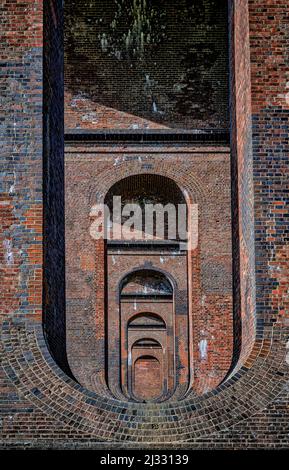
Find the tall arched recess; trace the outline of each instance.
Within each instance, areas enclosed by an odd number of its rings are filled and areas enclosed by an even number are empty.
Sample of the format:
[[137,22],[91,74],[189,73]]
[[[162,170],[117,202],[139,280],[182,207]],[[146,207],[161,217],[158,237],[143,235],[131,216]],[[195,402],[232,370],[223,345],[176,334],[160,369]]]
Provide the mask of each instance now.
[[234,304],[234,352],[232,364],[232,373],[236,372],[245,362],[252,350],[256,337],[256,310],[255,275],[255,240],[254,207],[253,166],[251,95],[251,75],[248,0],[228,0],[229,11],[230,71],[230,121],[231,143],[232,187],[233,270]]
[[[252,163],[252,135],[250,101],[250,75],[248,2],[244,0],[229,0],[230,70],[231,97],[230,105],[232,180],[233,271],[234,301],[234,351],[231,369],[228,376],[241,367],[249,356],[255,341],[255,274]],[[63,18],[62,1],[44,2],[45,34],[44,65],[44,120],[43,124],[44,160],[43,172],[44,190],[44,264],[43,305],[43,325],[46,341],[52,356],[57,363],[68,375],[73,376],[67,358],[65,291],[64,182],[63,69]],[[149,362],[148,358],[154,358],[156,374],[158,374],[159,360],[156,356],[142,354],[143,368]],[[101,370],[100,388],[109,396],[103,371]],[[105,310],[107,299],[104,295],[98,302],[97,309]],[[95,356],[101,355],[105,363],[105,353],[102,347],[94,351]],[[106,247],[100,246],[97,255],[103,257]],[[120,387],[115,393],[118,398],[122,398],[122,391]],[[106,333],[98,330],[98,342]],[[138,348],[146,343],[131,345]],[[82,262],[89,258],[90,253],[85,253],[88,258],[83,258]],[[127,163],[133,165],[133,158]],[[150,168],[148,162],[146,175]],[[234,47],[240,43],[243,47]],[[143,266],[147,271],[150,266]],[[88,381],[83,384],[88,388]],[[137,371],[141,370],[138,363]],[[53,4],[58,6],[53,10]],[[198,182],[193,184],[198,188]],[[142,313],[156,313],[147,311]],[[202,344],[200,350],[202,354]]]

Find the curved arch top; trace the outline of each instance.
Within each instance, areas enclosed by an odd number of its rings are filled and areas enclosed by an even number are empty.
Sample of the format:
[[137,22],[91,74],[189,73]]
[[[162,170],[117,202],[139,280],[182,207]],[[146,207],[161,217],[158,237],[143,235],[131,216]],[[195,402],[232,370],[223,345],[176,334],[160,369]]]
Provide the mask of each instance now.
[[135,327],[144,327],[148,325],[154,326],[156,328],[166,328],[166,323],[163,318],[159,315],[155,313],[147,312],[141,312],[131,317],[128,323],[128,328]]
[[[191,99],[198,76],[190,66],[190,57],[210,64],[213,56],[210,43],[217,44],[222,60],[230,65],[231,180],[228,150],[212,139],[221,133],[199,130],[192,135],[171,128],[159,130],[160,121],[166,119],[164,101],[157,97],[159,86],[152,73],[165,73],[153,52],[156,69],[142,70],[143,60],[138,63],[141,94],[148,106],[146,118],[153,131],[137,129],[138,139],[133,136],[135,126],[144,126],[143,119],[128,112],[128,101],[122,109],[112,109],[119,97],[117,93],[111,94],[111,73],[100,79],[96,76],[104,72],[105,60],[94,70],[91,57],[105,57],[107,52],[92,53],[85,29],[90,27],[92,40],[101,45],[97,29],[104,27],[83,19],[85,2],[26,0],[2,2],[4,82],[6,78],[2,144],[6,166],[1,204],[1,257],[1,365],[4,371],[0,378],[4,410],[1,447],[22,449],[147,448],[209,449],[280,448],[289,447],[288,431],[284,425],[288,420],[288,293],[289,255],[286,204],[288,197],[288,152],[284,138],[288,115],[288,27],[286,2],[229,0],[230,60],[226,58],[226,46],[215,37],[220,28],[204,27],[202,11],[197,16],[197,28],[201,29],[201,44],[208,40],[208,48],[196,56],[194,42],[198,35],[186,36],[189,56],[184,61],[184,74],[175,88],[168,77],[179,72],[175,60],[181,60],[185,48],[170,56],[172,49],[163,44],[170,73],[165,78],[171,92],[185,112],[196,112],[200,103],[215,108],[205,75],[195,97]],[[172,395],[168,395],[158,368],[166,370],[159,356],[150,381],[163,385],[164,394],[152,399],[125,397],[121,386],[110,392],[107,386],[104,351],[106,299],[105,243],[92,241],[89,236],[90,210],[118,179],[141,173],[156,173],[172,178],[197,208],[198,242],[190,252],[189,275],[192,282],[193,379],[191,393],[177,395],[178,384],[169,385]],[[65,102],[67,123],[72,127],[75,138],[66,143],[65,180],[64,185],[63,103],[63,6],[72,10],[77,20],[76,41],[65,40],[72,53],[76,43],[78,74],[69,70],[71,81]],[[182,255],[175,253],[170,267],[164,254],[152,251],[152,268],[175,271],[175,336],[184,332],[186,304],[184,266],[176,267]],[[223,295],[231,286],[220,283],[230,278],[227,260],[227,236],[215,229],[229,225],[230,181],[232,185],[234,322],[234,349],[228,354],[230,333],[227,312],[233,310],[229,298]],[[202,4],[214,4],[223,25],[228,21],[221,0],[155,2],[178,9],[187,3],[189,10],[184,19],[191,29]],[[125,325],[134,313],[159,311],[159,304],[143,305],[135,312],[133,301],[123,318]],[[92,90],[96,91],[105,84],[104,92],[94,100],[84,92],[89,82],[82,77],[88,69],[92,76]],[[116,58],[118,81],[122,95],[131,86]],[[221,110],[220,89],[227,86],[225,80],[218,84],[218,73],[214,67],[212,73],[216,86],[217,108]],[[120,268],[110,246],[110,276],[114,265],[122,274],[132,269],[123,262]],[[117,313],[119,305],[119,288],[109,290]],[[129,121],[132,133],[128,138],[119,128]],[[105,10],[112,0],[99,0],[92,3]],[[167,341],[163,331],[152,333],[159,343]],[[117,125],[112,135],[96,127]],[[225,356],[227,361],[218,377],[214,376]],[[142,361],[138,378],[150,365]],[[170,298],[161,314],[169,316]],[[92,130],[80,137],[80,126]],[[213,315],[214,308],[222,310],[223,317]],[[113,281],[116,287],[121,276],[114,274]],[[219,352],[213,337],[224,347]],[[174,325],[166,319],[166,332]],[[123,384],[133,384],[125,374]],[[111,331],[119,330],[116,318]],[[179,28],[180,34],[187,34],[188,28]],[[173,24],[178,15],[169,15]],[[130,76],[138,73],[133,67]],[[207,106],[200,110],[207,115]],[[220,353],[215,361],[214,350]]]
[[136,268],[131,271],[122,278],[119,284],[120,286],[120,295],[125,295],[142,294],[146,296],[153,295],[172,295],[173,293],[174,286],[170,276],[166,275],[163,271],[156,269],[142,269]]

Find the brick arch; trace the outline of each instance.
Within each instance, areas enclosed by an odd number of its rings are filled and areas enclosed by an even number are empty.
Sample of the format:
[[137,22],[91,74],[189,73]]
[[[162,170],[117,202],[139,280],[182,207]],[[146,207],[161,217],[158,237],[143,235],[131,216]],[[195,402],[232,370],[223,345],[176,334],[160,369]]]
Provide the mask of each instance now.
[[[138,400],[142,399],[146,401],[152,401],[160,398],[164,393],[164,381],[162,376],[161,363],[156,354],[151,351],[146,355],[141,355],[137,357],[133,363],[132,368],[132,393]],[[141,362],[144,362],[145,364],[144,370],[140,371],[140,375],[139,379],[141,383],[137,385],[137,369]],[[150,393],[152,387],[155,392],[154,394]],[[157,368],[153,367],[157,364]],[[138,393],[135,392],[138,390]]]
[[244,1],[243,4],[239,2],[238,5],[238,7],[243,8],[244,4]]
[[118,290],[120,293],[123,287],[123,282],[124,284],[125,280],[129,275],[144,271],[151,271],[157,273],[161,273],[170,283],[173,290],[174,291],[176,290],[177,286],[176,281],[173,277],[170,272],[167,271],[162,268],[152,266],[148,267],[144,266],[139,266],[128,271],[124,274],[121,277],[118,283]]
[[[165,331],[157,329],[153,332],[155,340],[162,344],[162,348],[166,343],[166,355],[159,358],[162,364],[162,374],[166,381],[166,394],[162,394],[162,400],[167,399],[176,393],[177,389],[177,378],[178,376],[175,365],[176,359],[176,345],[177,339],[174,334],[177,330],[177,321],[175,308],[178,291],[178,286],[176,281],[170,272],[152,265],[148,267],[144,266],[138,266],[119,276],[116,281],[118,295],[119,315],[119,325],[118,329],[120,333],[119,341],[121,345],[119,351],[120,359],[117,365],[117,359],[113,360],[113,364],[120,369],[120,386],[122,392],[128,399],[133,398],[132,380],[133,372],[132,365],[129,365],[129,357],[133,358],[133,346],[136,340],[131,343],[131,338],[140,337],[144,333],[136,328],[135,330],[130,328],[130,323],[133,319],[145,315],[142,307],[138,306],[142,311],[130,313],[127,319],[122,307],[122,291],[125,281],[129,276],[140,273],[144,274],[143,278],[146,280],[146,274],[150,275],[152,273],[159,274],[168,281],[171,289],[171,297],[166,306],[166,312],[159,310],[159,304],[153,300],[147,299],[146,305],[153,316],[160,318],[165,326]],[[111,378],[110,381],[113,387],[108,383],[109,389],[117,390],[114,377],[119,376],[115,371],[111,370],[109,374]],[[108,345],[107,350],[107,355],[113,349]],[[174,371],[173,377],[169,376],[169,370]],[[186,367],[185,360],[182,367]],[[109,328],[109,321],[107,325],[107,331]],[[108,364],[112,362],[108,360]]]
[[[119,171],[115,171],[114,167],[105,171],[100,173],[98,180],[99,184],[93,183],[88,189],[88,195],[90,203],[92,203],[94,195],[98,194],[97,203],[104,203],[106,196],[112,187],[120,181],[133,176],[139,176],[140,174],[151,175],[157,175],[168,179],[174,182],[183,196],[187,205],[197,203],[202,205],[208,196],[203,189],[205,185],[198,179],[180,168],[176,168],[175,174],[171,174],[167,167],[165,157],[158,161],[157,168],[153,171],[149,171],[145,168],[139,171],[139,166],[134,162],[123,160],[117,165]],[[194,353],[193,348],[193,320],[191,312],[188,316],[189,325],[187,330],[190,337],[189,344],[189,357],[188,361],[190,365],[189,371],[190,379],[188,391],[191,387],[194,379],[193,362]],[[191,276],[194,276],[198,269],[199,257],[198,246],[193,254],[189,252],[190,260],[187,267],[193,272],[189,275],[189,284],[192,285]],[[99,260],[103,259],[104,248],[100,247],[100,256]],[[122,397],[120,391],[116,388],[114,392],[118,397]],[[102,277],[100,273],[99,282],[99,290],[103,282]],[[185,391],[179,391],[180,396],[184,396]],[[196,289],[195,293],[196,299],[199,294]],[[196,308],[200,300],[195,303]],[[191,304],[191,299],[189,295],[189,301]],[[185,367],[183,374],[185,376]]]
[[[203,208],[210,199],[210,194],[206,193],[205,188],[205,183],[199,178],[185,171],[181,168],[176,168],[175,173],[172,175],[166,164],[165,158],[158,158],[155,171],[144,169],[140,172],[144,174],[155,174],[173,179],[183,193],[186,200],[187,204],[195,204],[200,207],[199,214],[199,234],[202,234],[206,229],[202,207]],[[100,186],[95,182],[86,190],[91,204],[93,200],[93,197],[97,192],[98,187],[98,194],[101,195],[98,199],[98,203],[103,202],[108,191],[114,184],[123,179],[138,174],[139,167],[137,162],[124,160],[118,163],[118,167],[119,171],[115,172],[113,167],[106,169],[106,171],[101,173],[99,178]],[[199,244],[187,254],[190,258],[189,265],[191,272],[189,276],[189,282],[194,282],[195,302],[189,296],[189,302],[191,302],[191,311],[196,312],[201,303],[201,288],[197,274],[201,264]],[[188,392],[192,386],[194,378],[193,365],[193,358],[198,354],[197,343],[193,338],[195,328],[194,323],[196,323],[196,315],[194,314],[189,316],[190,325],[189,329],[192,339],[190,342],[191,347],[190,354],[192,364],[190,373],[191,379]],[[158,162],[162,161],[163,165]]]
[[137,346],[141,341],[147,340],[152,341],[152,344],[153,342],[155,346],[162,347],[161,343],[157,340],[154,340],[156,339],[149,337],[151,336],[144,336],[144,337],[135,341],[132,346],[133,347]]

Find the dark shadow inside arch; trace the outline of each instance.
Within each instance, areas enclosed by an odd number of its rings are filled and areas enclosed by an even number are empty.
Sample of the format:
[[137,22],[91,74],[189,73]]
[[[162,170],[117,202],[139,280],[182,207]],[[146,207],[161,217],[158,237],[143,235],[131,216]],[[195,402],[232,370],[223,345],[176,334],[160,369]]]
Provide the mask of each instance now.
[[[118,3],[113,0],[93,0],[86,9],[81,2],[65,2],[65,25],[66,89],[70,96],[66,104],[73,111],[78,104],[78,100],[85,99],[90,107],[90,113],[95,113],[102,121],[114,119],[114,127],[130,129],[134,126],[142,128],[144,122],[168,129],[189,129],[199,127],[226,128],[228,124],[228,89],[227,56],[228,52],[227,35],[227,0],[147,0],[147,2],[127,0]],[[143,32],[140,39],[134,26],[136,22]],[[94,80],[90,80],[90,70],[94,70]],[[136,18],[138,9],[140,19]]]
[[162,329],[166,328],[166,324],[162,318],[158,315],[154,313],[147,312],[143,312],[139,314],[138,314],[131,318],[131,319],[128,324],[128,328],[133,328],[144,329],[148,327],[146,326],[151,326],[156,329]]
[[150,298],[161,297],[172,298],[173,294],[173,286],[167,275],[165,275],[161,270],[143,269],[136,269],[128,274],[121,282],[119,287],[120,289],[120,299],[140,297]]
[[[65,207],[64,194],[64,101],[63,6],[63,2],[59,0],[52,2],[44,2],[44,73],[43,84],[44,90],[43,113],[43,167],[44,237],[43,244],[44,248],[43,259],[44,268],[43,285],[43,325],[46,342],[53,358],[65,373],[73,377],[67,361],[66,348],[65,291],[65,248],[64,211]],[[239,234],[240,208],[238,204],[239,184],[240,179],[237,162],[238,157],[235,143],[236,127],[236,91],[234,87],[235,76],[233,71],[234,45],[232,37],[234,22],[232,6],[229,12],[231,27],[231,42],[230,46],[231,62],[231,126],[232,148],[232,215],[233,244],[234,318],[234,353],[231,371],[238,362],[242,347],[242,328],[240,312],[241,305],[240,296],[240,239]]]

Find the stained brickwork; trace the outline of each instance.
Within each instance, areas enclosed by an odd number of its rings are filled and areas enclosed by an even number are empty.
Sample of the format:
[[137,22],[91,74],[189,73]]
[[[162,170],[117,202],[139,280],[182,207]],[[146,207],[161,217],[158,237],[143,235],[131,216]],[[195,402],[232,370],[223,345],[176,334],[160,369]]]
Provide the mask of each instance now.
[[[227,0],[180,0],[176,2],[172,0],[149,0],[145,2],[138,0],[134,3],[126,0],[117,3],[112,0],[102,0],[90,3],[89,8],[86,1],[79,0],[65,3],[65,53],[66,127],[115,129],[178,128],[184,129],[212,127],[225,129],[228,125],[228,80],[227,57],[228,46],[227,23]],[[140,38],[133,27],[134,21],[139,21]]]
[[44,15],[47,19],[44,26],[43,37],[44,41],[43,56],[43,85],[46,92],[43,98],[43,127],[44,131],[43,148],[43,171],[46,176],[43,180],[43,204],[44,208],[43,225],[43,262],[45,266],[43,284],[43,311],[44,331],[50,350],[58,364],[70,375],[70,372],[66,357],[65,285],[64,230],[64,162],[63,154],[64,150],[64,112],[63,41],[63,11],[57,7],[59,3],[45,2]]
[[[1,302],[1,356],[2,360],[1,377],[2,448],[109,448],[146,447],[209,448],[288,448],[288,367],[286,359],[289,330],[288,303],[288,222],[285,211],[288,200],[288,102],[287,93],[288,45],[287,2],[230,0],[231,40],[237,58],[231,64],[231,82],[235,84],[236,100],[232,102],[233,185],[234,217],[238,215],[238,230],[233,231],[240,236],[241,248],[236,239],[234,246],[236,258],[234,283],[236,296],[242,306],[242,314],[248,333],[254,322],[254,291],[256,287],[256,340],[253,344],[249,333],[243,360],[253,345],[250,359],[238,364],[239,370],[215,390],[200,397],[188,397],[185,401],[158,405],[125,403],[100,393],[88,391],[66,375],[51,356],[44,338],[41,319],[42,265],[40,258],[42,247],[41,213],[42,205],[42,1],[12,2],[3,0],[1,7],[2,42],[5,46],[2,52],[4,111],[2,149],[6,152],[1,206],[4,214],[4,237],[1,287],[4,309]],[[55,27],[62,2],[46,2],[46,22],[51,18],[50,28]],[[84,253],[82,265],[91,266],[90,253]],[[243,55],[247,39],[250,55]],[[253,185],[248,187],[249,175],[253,175]],[[246,336],[246,329],[240,337],[239,345]],[[253,266],[253,250],[257,260]],[[251,80],[251,94],[247,85]],[[254,205],[250,191],[254,192]],[[252,214],[255,220],[253,231]]]

